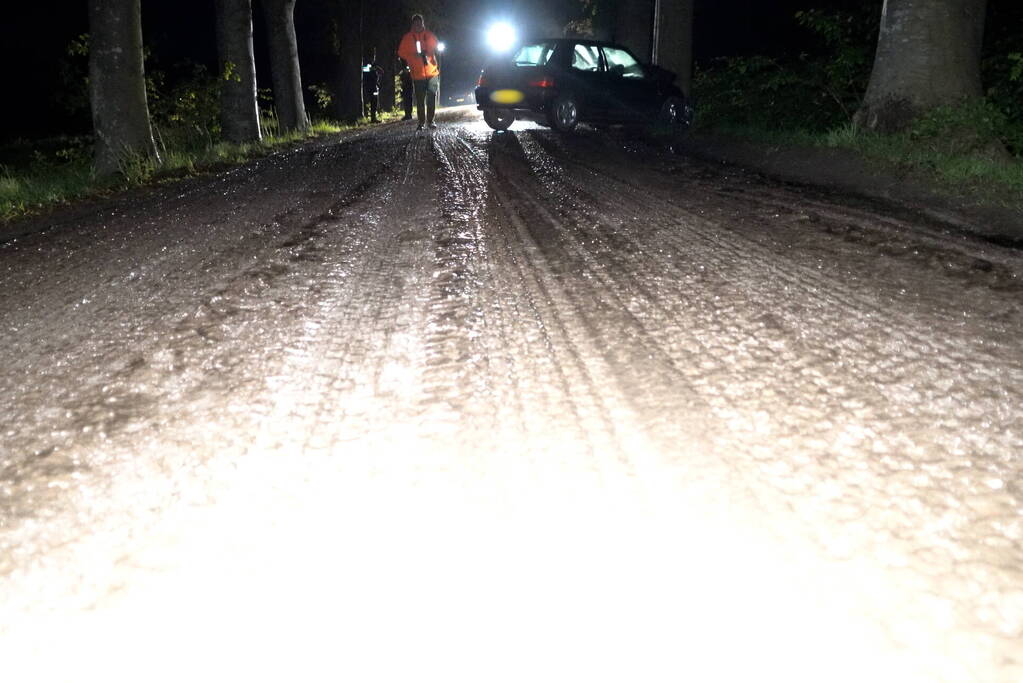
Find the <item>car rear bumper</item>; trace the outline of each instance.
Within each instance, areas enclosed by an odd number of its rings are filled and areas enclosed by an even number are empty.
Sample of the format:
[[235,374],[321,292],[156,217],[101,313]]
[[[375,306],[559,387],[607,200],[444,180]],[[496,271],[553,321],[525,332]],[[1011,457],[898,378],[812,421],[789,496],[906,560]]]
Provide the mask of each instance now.
[[[504,88],[479,87],[475,88],[475,101],[479,110],[494,109],[506,110],[514,113],[517,119],[542,119],[546,117],[550,102],[553,98],[549,90],[538,88],[528,88],[524,89]],[[499,97],[495,97],[495,93],[518,93],[523,98],[515,103]]]

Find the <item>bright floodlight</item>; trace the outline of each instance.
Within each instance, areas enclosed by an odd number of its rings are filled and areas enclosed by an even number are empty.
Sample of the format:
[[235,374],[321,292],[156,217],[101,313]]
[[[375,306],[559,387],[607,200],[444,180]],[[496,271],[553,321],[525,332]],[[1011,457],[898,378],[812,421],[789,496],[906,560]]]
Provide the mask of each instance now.
[[442,41],[437,44],[436,48],[437,52],[441,53],[445,52],[446,44]]
[[500,22],[493,25],[489,30],[487,34],[487,42],[491,49],[498,52],[503,52],[508,50],[516,43],[516,34],[515,29],[509,24],[504,22]]

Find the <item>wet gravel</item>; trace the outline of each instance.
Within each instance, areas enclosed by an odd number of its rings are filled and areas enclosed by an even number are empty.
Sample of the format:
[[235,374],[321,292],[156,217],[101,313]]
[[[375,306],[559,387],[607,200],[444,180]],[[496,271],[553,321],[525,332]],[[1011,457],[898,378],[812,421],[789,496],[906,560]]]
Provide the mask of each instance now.
[[104,202],[28,225],[0,250],[0,659],[17,680],[548,680],[1023,681],[1023,254],[961,234],[909,211],[789,185],[673,155],[625,133],[582,130],[567,138],[525,123],[496,135],[469,109],[454,109],[431,134],[397,123],[282,153],[234,170]]

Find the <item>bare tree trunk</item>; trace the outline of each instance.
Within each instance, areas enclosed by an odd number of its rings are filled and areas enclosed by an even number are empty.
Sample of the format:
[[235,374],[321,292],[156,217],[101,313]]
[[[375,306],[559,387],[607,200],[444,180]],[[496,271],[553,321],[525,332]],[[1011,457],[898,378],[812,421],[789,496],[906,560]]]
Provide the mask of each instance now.
[[618,0],[616,20],[613,40],[618,43],[628,48],[642,61],[649,61],[651,57],[651,45],[654,8],[654,0]]
[[305,130],[309,125],[303,98],[301,76],[294,22],[294,11],[296,0],[262,0],[266,20],[270,51],[270,58],[275,106],[282,130]]
[[257,97],[257,88],[253,44],[253,32],[251,8],[251,0],[216,0],[218,54],[219,52],[221,123],[224,139],[233,142],[242,142],[261,139]]
[[109,176],[121,170],[123,161],[130,155],[138,154],[158,160],[158,153],[154,141],[149,118],[145,87],[140,6],[139,0],[89,0],[90,44],[89,60],[90,98],[96,141],[94,165],[98,176]]
[[618,0],[593,0],[592,31],[592,38],[598,40],[606,40],[610,41],[615,39],[616,29]]
[[987,0],[885,0],[877,50],[872,74],[864,100],[854,119],[857,125],[870,129],[890,132],[903,129],[921,113],[929,109],[967,97],[981,96],[980,58]]
[[372,24],[370,28],[371,42],[376,49],[377,63],[383,71],[380,81],[380,111],[390,111],[395,108],[396,98],[395,84],[396,64],[395,48],[401,37],[393,35],[404,27],[404,17],[397,2],[393,0],[376,0],[374,3],[375,11],[369,13],[372,18]]
[[655,0],[656,4],[655,14],[653,62],[677,74],[679,86],[687,96],[691,95],[693,60],[693,36],[694,0]]
[[335,114],[341,121],[353,121],[363,116],[362,85],[362,71],[361,0],[341,0],[336,18],[339,44],[339,62],[335,77],[334,92]]

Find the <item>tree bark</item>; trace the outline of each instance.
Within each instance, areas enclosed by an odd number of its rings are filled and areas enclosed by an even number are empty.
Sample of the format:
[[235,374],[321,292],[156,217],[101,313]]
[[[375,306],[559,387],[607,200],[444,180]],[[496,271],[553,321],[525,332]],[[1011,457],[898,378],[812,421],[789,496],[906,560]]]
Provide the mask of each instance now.
[[678,74],[678,84],[688,98],[691,94],[693,59],[693,34],[694,0],[656,0],[653,63]]
[[296,0],[262,0],[266,21],[270,52],[270,63],[275,105],[282,130],[304,130],[310,125],[305,109],[297,44],[294,23],[294,11]]
[[379,55],[388,55],[383,59],[379,59],[378,62],[383,71],[380,86],[380,105],[381,111],[388,112],[394,110],[396,106],[396,91],[395,87],[396,67],[396,60],[394,56],[390,54],[392,48],[384,52],[378,52]]
[[335,75],[334,92],[335,115],[342,121],[353,121],[363,116],[362,83],[362,46],[361,25],[362,15],[361,0],[341,0],[338,6],[338,11],[336,16],[339,47],[338,69]]
[[980,67],[986,0],[886,0],[882,14],[878,45],[872,73],[864,100],[854,119],[858,126],[885,132],[903,130],[918,116],[927,110],[968,97],[976,97],[982,95]]
[[90,46],[89,56],[90,100],[96,140],[94,163],[97,175],[108,176],[118,172],[127,158],[136,154],[158,160],[159,156],[155,144],[150,123],[145,86],[140,5],[139,0],[89,0]]
[[616,32],[617,14],[617,0],[593,0],[592,7],[593,7],[591,21],[592,38],[596,40],[603,40],[607,41],[614,40]]
[[236,142],[259,140],[261,136],[257,97],[257,88],[253,44],[253,31],[251,7],[251,0],[216,0],[217,22],[217,35],[221,89],[220,96],[222,133],[225,140]]
[[616,19],[613,40],[618,43],[628,48],[642,61],[651,61],[652,38],[653,30],[654,0],[620,0],[617,4]]
[[383,71],[380,84],[380,111],[390,111],[395,108],[396,100],[395,81],[397,61],[395,51],[397,45],[406,28],[404,24],[404,13],[400,4],[394,0],[374,0],[375,11],[369,13],[372,20],[369,28],[370,40],[376,51],[377,63]]

